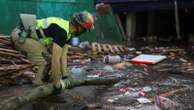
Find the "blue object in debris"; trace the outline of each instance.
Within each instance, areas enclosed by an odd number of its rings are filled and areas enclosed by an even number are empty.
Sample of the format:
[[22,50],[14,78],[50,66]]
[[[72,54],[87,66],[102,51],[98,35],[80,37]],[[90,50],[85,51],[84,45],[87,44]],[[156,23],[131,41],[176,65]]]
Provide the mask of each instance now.
[[72,75],[71,73],[72,77],[77,78],[83,77],[82,76],[82,68],[73,67],[71,70]]
[[78,37],[73,37],[71,43],[73,46],[78,46],[80,42]]

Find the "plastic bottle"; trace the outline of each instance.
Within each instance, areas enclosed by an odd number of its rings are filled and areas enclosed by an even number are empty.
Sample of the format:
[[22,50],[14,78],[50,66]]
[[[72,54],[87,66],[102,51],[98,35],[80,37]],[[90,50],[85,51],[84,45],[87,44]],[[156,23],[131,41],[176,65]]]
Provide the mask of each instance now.
[[122,59],[119,55],[113,56],[107,55],[109,56],[105,56],[103,60],[104,63],[117,63],[122,61]]
[[73,37],[71,43],[73,46],[78,46],[80,42],[79,43],[79,38],[77,37]]
[[71,69],[71,76],[74,78],[84,78],[85,76],[82,68],[74,67]]

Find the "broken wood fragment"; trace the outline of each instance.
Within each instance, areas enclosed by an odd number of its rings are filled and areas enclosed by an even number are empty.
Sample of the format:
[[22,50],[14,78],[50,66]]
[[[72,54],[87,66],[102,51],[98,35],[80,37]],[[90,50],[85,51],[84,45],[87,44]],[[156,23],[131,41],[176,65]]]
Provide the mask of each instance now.
[[[27,92],[20,96],[18,96],[12,97],[4,101],[0,102],[0,108],[4,110],[16,110],[20,108],[25,105],[29,104],[31,102],[40,98],[42,98],[46,97],[55,93],[55,92],[54,88],[52,84],[48,84],[38,87],[34,88],[34,89]],[[121,80],[121,78],[115,78],[105,79],[101,78],[95,79],[79,79],[69,78],[64,80],[63,81],[64,87],[63,91],[67,89],[83,85],[102,85],[113,84]]]
[[15,57],[26,57],[24,55],[12,53],[4,52],[0,51],[0,55],[7,55]]
[[115,53],[111,45],[108,45],[108,47],[110,51],[110,52],[114,54]]
[[0,48],[0,51],[12,53],[18,54],[19,52],[15,50],[10,49]]

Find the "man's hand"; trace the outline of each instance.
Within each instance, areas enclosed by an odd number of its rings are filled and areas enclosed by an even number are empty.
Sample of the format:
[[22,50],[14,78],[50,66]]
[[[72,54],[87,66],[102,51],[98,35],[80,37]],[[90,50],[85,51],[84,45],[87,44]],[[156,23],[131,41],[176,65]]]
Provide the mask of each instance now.
[[54,87],[58,89],[61,88],[61,84],[60,80],[56,79],[53,79],[52,84],[53,82]]
[[65,83],[64,85],[63,80],[60,80],[56,82],[56,85],[54,85],[54,90],[55,88],[54,94],[60,94],[62,91],[63,90],[65,89]]

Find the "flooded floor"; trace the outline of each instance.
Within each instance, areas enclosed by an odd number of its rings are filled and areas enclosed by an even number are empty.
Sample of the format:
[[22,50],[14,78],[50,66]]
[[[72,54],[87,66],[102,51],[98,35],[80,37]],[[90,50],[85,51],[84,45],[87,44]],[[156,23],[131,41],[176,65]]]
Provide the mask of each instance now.
[[[83,77],[92,78],[101,77],[105,78],[112,77],[124,77],[126,78],[113,85],[95,86],[82,86],[67,90],[62,93],[58,95],[52,96],[37,100],[19,110],[161,110],[165,109],[172,110],[194,110],[194,85],[193,74],[192,70],[194,66],[192,60],[181,53],[170,53],[163,53],[169,58],[155,65],[135,64],[129,63],[122,65],[122,68],[118,68],[118,65],[114,64],[109,64],[103,63],[101,59],[97,59],[83,64],[84,65],[77,65],[77,69],[78,68],[82,69],[82,74],[75,77]],[[6,87],[1,87],[0,93],[0,97],[1,101],[5,100],[11,96],[15,96],[22,95],[25,91],[30,90],[35,87],[31,85],[16,85],[18,86]],[[76,66],[76,64],[71,67],[72,68]],[[154,53],[155,49],[151,52]],[[127,58],[131,56],[125,56]]]

